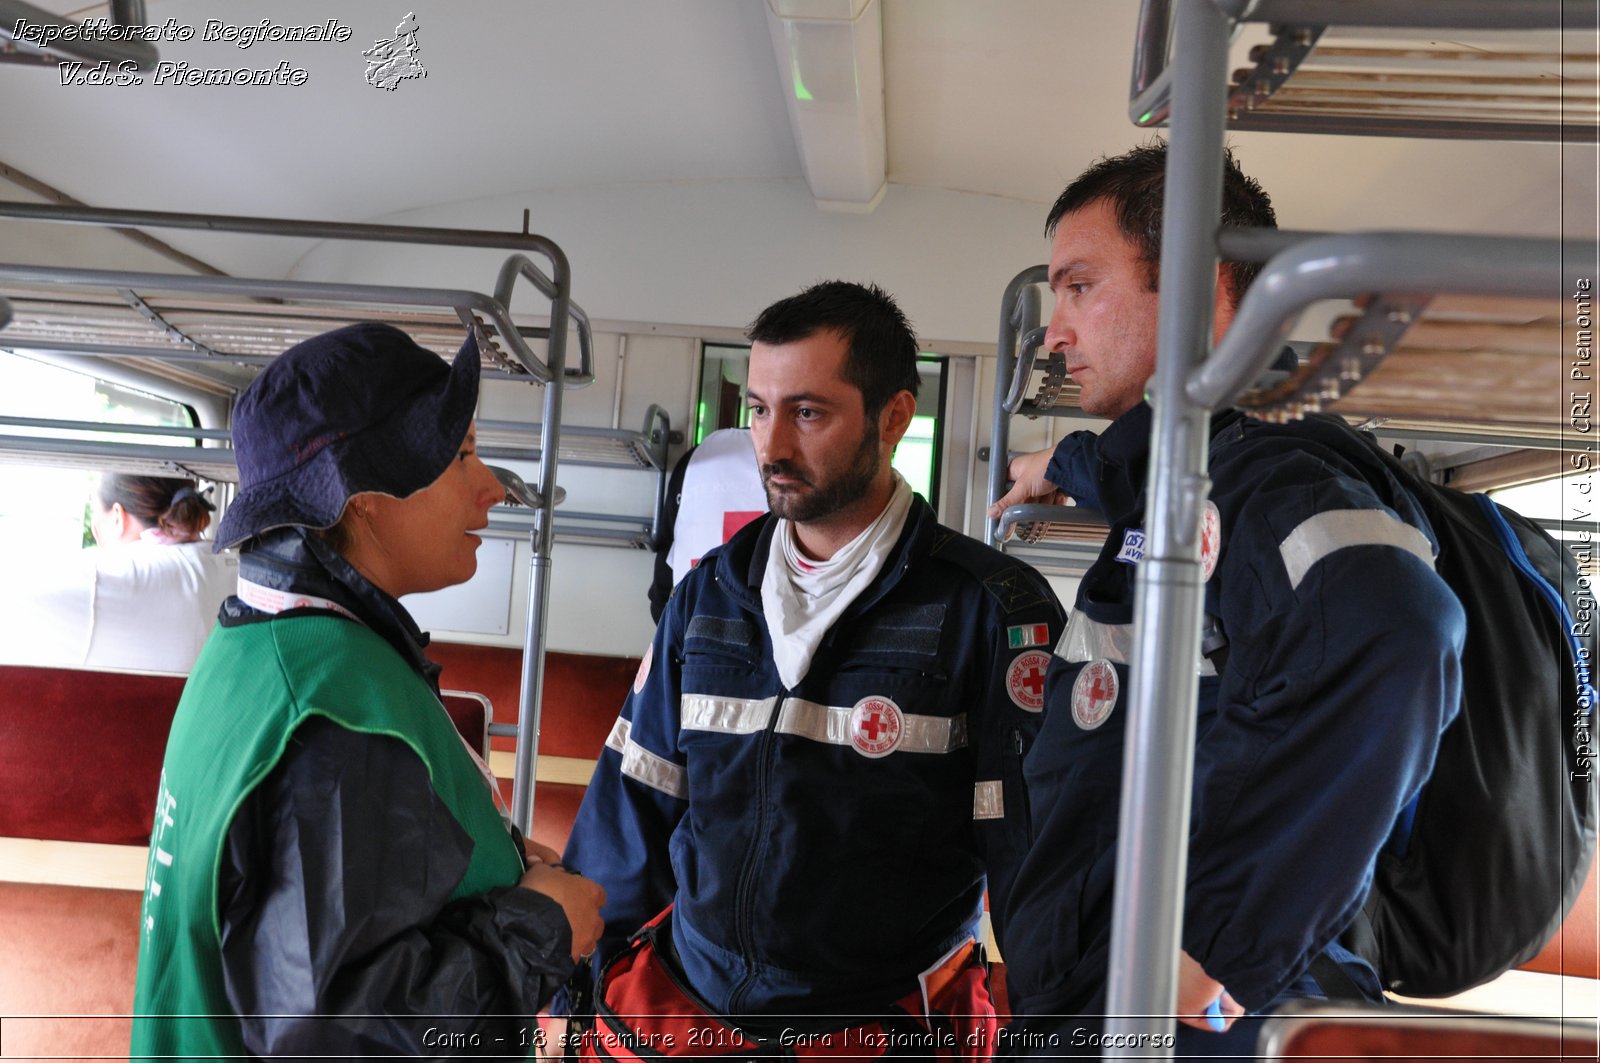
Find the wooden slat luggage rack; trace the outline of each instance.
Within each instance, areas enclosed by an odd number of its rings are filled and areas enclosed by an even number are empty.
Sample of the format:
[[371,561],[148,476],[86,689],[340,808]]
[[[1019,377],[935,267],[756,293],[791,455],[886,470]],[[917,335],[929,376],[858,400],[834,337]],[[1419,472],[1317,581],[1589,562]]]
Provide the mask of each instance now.
[[[557,469],[559,460],[653,470],[658,479],[656,511],[638,519],[589,514],[572,514],[572,537],[579,541],[647,547],[656,539],[670,425],[661,407],[651,407],[640,432],[562,425],[564,390],[593,382],[589,319],[571,297],[571,275],[566,256],[554,242],[536,234],[0,203],[0,218],[37,222],[135,228],[168,228],[295,238],[506,251],[490,291],[0,264],[0,318],[8,316],[0,348],[144,368],[224,394],[235,394],[273,357],[300,340],[355,321],[383,320],[403,329],[444,358],[452,358],[468,330],[477,336],[486,379],[518,380],[542,386],[542,403],[528,424],[486,422],[484,455],[536,462],[531,511],[495,510],[490,531],[529,536],[531,564],[516,749],[512,818],[524,832],[531,825],[548,607],[551,544],[556,533]],[[92,467],[190,474],[225,483],[238,478],[226,432],[214,429],[160,429],[12,417],[0,419],[0,458]],[[532,319],[511,311],[513,295],[526,287],[544,301],[544,314]],[[575,365],[567,358],[568,331],[577,333],[579,349]]]

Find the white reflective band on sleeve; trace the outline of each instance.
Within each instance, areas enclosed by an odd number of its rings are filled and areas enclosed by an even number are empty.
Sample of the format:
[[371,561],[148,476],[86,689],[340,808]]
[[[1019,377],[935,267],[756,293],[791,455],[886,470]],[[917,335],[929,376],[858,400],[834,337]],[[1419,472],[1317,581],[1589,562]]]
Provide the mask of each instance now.
[[625,753],[626,745],[631,729],[631,722],[619,716],[616,720],[605,742],[606,746],[620,753]]
[[622,754],[622,774],[674,798],[687,799],[687,785],[683,768],[631,741],[631,722],[619,717],[606,741],[606,746]]
[[[1079,609],[1070,615],[1065,631],[1054,649],[1054,655],[1070,663],[1102,659],[1125,664],[1130,662],[1133,643],[1133,625],[1117,625],[1100,623],[1089,618]],[[1199,676],[1213,676],[1217,674],[1214,663],[1203,655],[1196,670]]]
[[986,780],[975,783],[973,814],[973,820],[1003,819],[1005,815],[1002,780]]
[[1433,568],[1434,559],[1431,545],[1423,533],[1380,509],[1349,509],[1319,513],[1302,522],[1280,543],[1280,551],[1291,586],[1296,589],[1313,566],[1340,548],[1366,545],[1390,546],[1406,551]]
[[776,698],[754,699],[728,698],[697,694],[683,694],[680,700],[680,716],[682,729],[732,734],[748,734],[762,731],[770,721]]
[[[777,732],[803,737],[826,744],[852,746],[850,723],[853,707],[832,707],[798,699],[790,699],[784,703],[776,727]],[[893,752],[932,753],[948,753],[965,746],[967,741],[967,722],[964,714],[949,718],[904,714],[904,734]]]

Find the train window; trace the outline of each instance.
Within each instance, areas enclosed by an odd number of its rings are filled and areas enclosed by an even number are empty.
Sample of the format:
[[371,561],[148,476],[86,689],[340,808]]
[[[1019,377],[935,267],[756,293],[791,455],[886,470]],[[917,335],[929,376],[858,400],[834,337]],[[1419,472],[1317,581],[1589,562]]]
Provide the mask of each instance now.
[[703,349],[701,379],[695,417],[694,432],[690,443],[697,446],[710,432],[729,427],[748,427],[748,420],[744,400],[749,348],[706,344]]
[[[0,416],[193,427],[196,421],[192,409],[180,403],[97,378],[89,374],[0,351]],[[88,522],[88,497],[94,473],[90,470],[10,463],[0,465],[0,548],[9,556],[29,556],[94,544]],[[53,430],[0,425],[0,433],[48,437]],[[147,437],[102,432],[93,434],[98,439],[149,442]]]
[[[937,509],[942,435],[942,412],[945,401],[946,363],[941,356],[925,353],[918,360],[920,383],[916,416],[894,454],[893,465],[914,489]],[[749,426],[744,399],[749,347],[706,344],[703,349],[702,369],[691,442],[697,445],[707,434],[720,428]]]
[[1490,496],[1500,503],[1544,524],[1550,534],[1574,549],[1582,568],[1592,575],[1600,573],[1592,543],[1600,506],[1593,469],[1562,476],[1544,479],[1489,491]]

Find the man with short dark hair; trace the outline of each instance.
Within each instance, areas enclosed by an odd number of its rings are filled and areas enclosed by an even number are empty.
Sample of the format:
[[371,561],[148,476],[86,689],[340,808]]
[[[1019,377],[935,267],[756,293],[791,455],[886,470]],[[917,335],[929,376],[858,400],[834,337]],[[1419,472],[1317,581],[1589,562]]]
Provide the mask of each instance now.
[[[687,988],[686,1003],[732,1021],[744,1043],[802,1033],[817,1050],[863,1047],[872,1031],[908,1023],[897,1046],[930,1056],[934,1038],[978,1058],[992,1050],[993,1012],[974,940],[986,884],[998,912],[1028,841],[1019,765],[1038,725],[1048,653],[1063,619],[1049,586],[1033,571],[945,527],[889,465],[915,412],[917,344],[899,307],[876,287],[828,281],[768,307],[753,324],[747,395],[753,439],[770,511],[706,556],[674,591],[579,812],[565,861],[608,888],[602,1001],[633,1037],[658,1049],[670,1034],[678,1054],[706,1056],[704,1037],[646,1012],[664,1010],[662,978]],[[670,906],[670,920],[654,923],[647,943],[624,951],[627,937]]]
[[[1229,409],[1212,418],[1201,556],[1209,639],[1200,669],[1194,781],[1178,982],[1179,1052],[1213,1052],[1254,1039],[1254,1019],[1221,1036],[1212,1031],[1295,996],[1383,997],[1372,961],[1381,959],[1358,918],[1380,850],[1405,843],[1404,813],[1431,771],[1440,733],[1457,712],[1464,622],[1458,601],[1433,568],[1436,541],[1417,503],[1350,427],[1332,417],[1273,427]],[[1049,713],[1025,767],[1036,842],[1017,879],[1007,916],[1016,931],[1004,957],[1018,1030],[1088,1046],[1105,1003],[1135,578],[1143,553],[1151,410],[1142,397],[1155,365],[1164,144],[1098,162],[1064,192],[1049,214],[1049,285],[1057,298],[1045,345],[1064,356],[1084,410],[1114,421],[1103,433],[1074,432],[1054,448],[1013,459],[1013,486],[991,509],[1063,493],[1104,512],[1113,525],[1102,553],[1083,578],[1066,634],[1055,650],[1048,681]],[[1223,223],[1273,226],[1271,202],[1229,154],[1223,184]],[[1213,339],[1221,338],[1256,267],[1226,263],[1218,267]]]

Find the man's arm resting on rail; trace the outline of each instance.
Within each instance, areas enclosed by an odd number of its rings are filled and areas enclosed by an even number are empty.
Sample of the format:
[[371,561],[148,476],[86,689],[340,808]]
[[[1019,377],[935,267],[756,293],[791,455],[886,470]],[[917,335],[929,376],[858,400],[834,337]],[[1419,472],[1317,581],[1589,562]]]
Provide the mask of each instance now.
[[1010,506],[1030,503],[1063,504],[1064,497],[1091,508],[1100,509],[1098,490],[1098,434],[1080,430],[1066,436],[1053,447],[1016,455],[1010,461],[1007,474],[1013,485],[988,508],[988,516],[995,520]]

